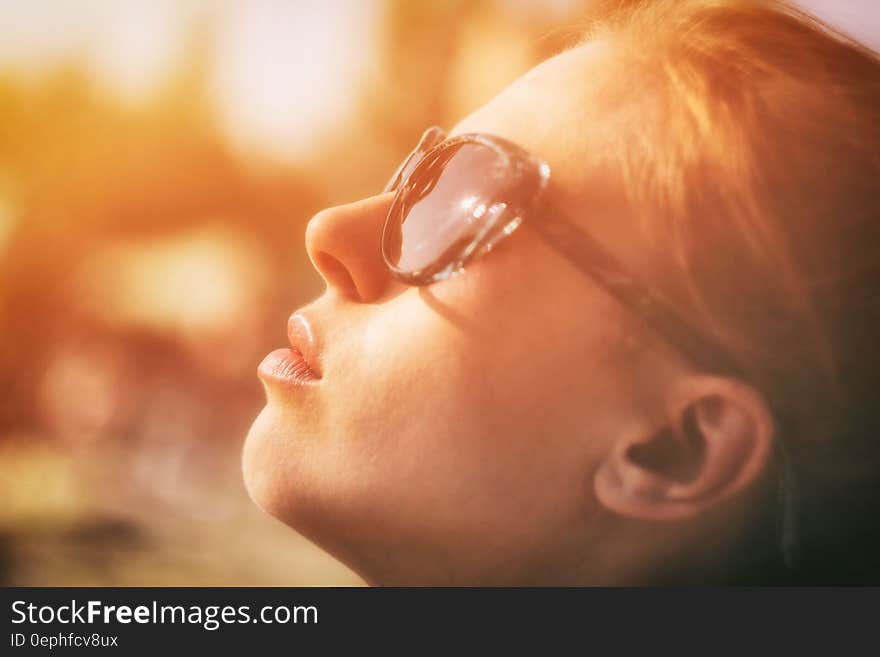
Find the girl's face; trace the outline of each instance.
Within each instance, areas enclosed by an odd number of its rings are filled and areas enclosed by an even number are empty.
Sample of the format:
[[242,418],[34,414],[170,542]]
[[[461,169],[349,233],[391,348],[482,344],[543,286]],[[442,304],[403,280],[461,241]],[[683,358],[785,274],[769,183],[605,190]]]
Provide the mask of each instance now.
[[[457,276],[424,288],[408,287],[391,278],[379,253],[381,231],[393,194],[384,194],[319,212],[309,223],[306,239],[309,256],[327,283],[326,293],[291,317],[291,338],[321,377],[312,379],[275,353],[259,368],[268,401],[249,432],[243,455],[246,486],[258,504],[351,566],[369,581],[384,583],[504,583],[565,580],[604,521],[593,490],[593,471],[616,436],[652,419],[653,386],[668,356],[660,346],[634,351],[627,346],[636,322],[628,311],[524,226]],[[550,163],[553,181],[547,192],[581,225],[625,260],[635,252],[623,218],[606,199],[601,212],[585,211],[584,195],[602,184],[600,171],[591,166],[599,141],[613,142],[614,116],[599,116],[603,95],[614,82],[605,46],[595,44],[564,53],[534,69],[451,131],[494,133],[517,143]],[[606,134],[595,129],[606,120]]]

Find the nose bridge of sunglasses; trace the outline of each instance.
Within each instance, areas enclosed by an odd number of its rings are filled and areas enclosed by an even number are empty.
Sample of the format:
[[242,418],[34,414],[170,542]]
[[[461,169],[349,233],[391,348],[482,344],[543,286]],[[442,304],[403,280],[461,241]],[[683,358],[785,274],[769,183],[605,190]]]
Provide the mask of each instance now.
[[419,142],[415,150],[424,152],[443,141],[446,137],[446,133],[440,128],[436,126],[432,126],[425,131],[419,141]]
[[415,148],[407,155],[386,184],[383,191],[387,193],[396,189],[409,177],[427,152],[446,138],[446,133],[440,128],[435,126],[427,129],[423,134]]

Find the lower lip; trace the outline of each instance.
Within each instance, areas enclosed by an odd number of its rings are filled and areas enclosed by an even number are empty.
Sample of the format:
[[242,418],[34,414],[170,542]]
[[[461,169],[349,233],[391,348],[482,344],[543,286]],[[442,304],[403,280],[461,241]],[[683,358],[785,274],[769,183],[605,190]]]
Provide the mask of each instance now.
[[291,385],[305,385],[317,383],[320,379],[310,367],[298,350],[287,348],[282,348],[269,353],[263,360],[258,369],[258,373],[261,379]]

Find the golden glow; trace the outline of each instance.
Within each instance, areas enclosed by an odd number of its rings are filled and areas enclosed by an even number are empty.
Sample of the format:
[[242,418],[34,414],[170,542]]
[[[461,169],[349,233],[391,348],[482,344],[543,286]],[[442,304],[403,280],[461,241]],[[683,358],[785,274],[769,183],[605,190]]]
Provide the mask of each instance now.
[[218,34],[215,94],[221,119],[236,143],[283,160],[300,160],[313,154],[331,132],[353,118],[359,94],[370,70],[376,47],[377,5],[357,0],[324,0],[320,2],[285,3],[277,2],[235,3],[222,18]]
[[59,0],[48,6],[40,2],[0,4],[0,67],[30,78],[78,60],[101,87],[125,102],[138,103],[159,89],[183,54],[186,38],[195,35],[206,38],[210,51],[207,63],[215,112],[233,143],[249,152],[284,161],[297,161],[312,155],[330,133],[352,119],[359,96],[375,68],[380,4],[353,0],[295,3],[236,0],[223,3],[158,0],[151,2],[128,2]]
[[[4,585],[222,585],[349,584],[359,582],[348,570],[256,510],[244,494],[238,464],[242,435],[264,401],[254,371],[261,355],[286,343],[285,318],[323,289],[302,248],[306,221],[320,208],[374,194],[427,125],[458,121],[535,63],[553,27],[576,25],[588,0],[496,0],[477,4],[401,0],[12,0],[0,3],[0,295],[0,377],[5,384],[0,412],[0,532],[14,557]],[[803,0],[810,7],[827,10],[840,5],[874,8],[873,0]],[[498,204],[484,209],[475,198],[467,209],[486,222],[505,209]],[[77,530],[99,539],[74,543]],[[863,10],[866,26],[880,12]]]
[[108,323],[136,325],[165,330],[188,331],[216,331],[234,326],[238,319],[252,312],[251,297],[266,275],[259,248],[252,244],[243,236],[221,229],[203,229],[173,238],[107,245],[86,262],[77,279],[77,291],[93,313]]

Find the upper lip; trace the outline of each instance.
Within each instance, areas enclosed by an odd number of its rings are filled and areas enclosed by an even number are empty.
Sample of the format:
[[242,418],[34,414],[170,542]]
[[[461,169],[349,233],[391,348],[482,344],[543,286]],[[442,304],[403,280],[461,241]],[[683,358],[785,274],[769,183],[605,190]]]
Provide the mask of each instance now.
[[312,323],[303,312],[297,311],[289,317],[287,327],[288,339],[293,348],[299,351],[307,364],[317,377],[321,377],[320,358],[320,345],[318,336]]

